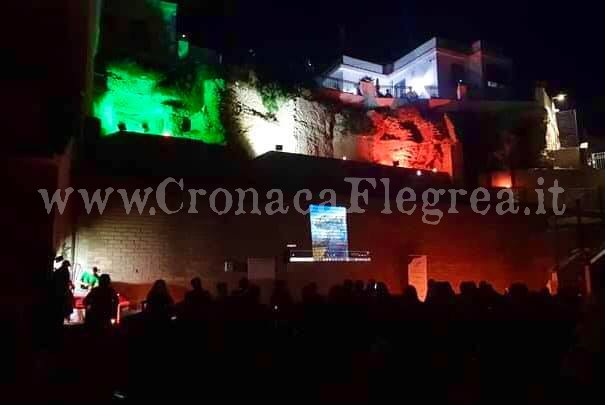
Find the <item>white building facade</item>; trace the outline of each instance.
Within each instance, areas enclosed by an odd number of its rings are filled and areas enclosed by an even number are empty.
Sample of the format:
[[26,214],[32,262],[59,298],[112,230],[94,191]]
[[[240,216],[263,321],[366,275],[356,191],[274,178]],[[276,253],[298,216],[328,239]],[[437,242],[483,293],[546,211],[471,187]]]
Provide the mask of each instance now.
[[362,94],[358,84],[363,81],[372,82],[377,86],[377,96],[403,98],[411,94],[420,99],[438,98],[453,99],[463,97],[467,92],[477,99],[506,99],[509,95],[509,87],[512,81],[512,61],[499,53],[486,47],[485,43],[477,41],[468,48],[437,38],[433,38],[391,64],[382,65],[343,55],[336,64],[317,80],[322,86],[353,94]]

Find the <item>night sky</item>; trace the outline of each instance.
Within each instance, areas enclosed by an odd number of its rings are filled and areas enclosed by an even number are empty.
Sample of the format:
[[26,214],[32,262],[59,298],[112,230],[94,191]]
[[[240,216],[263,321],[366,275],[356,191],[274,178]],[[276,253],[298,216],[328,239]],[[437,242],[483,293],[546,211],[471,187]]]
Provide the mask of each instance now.
[[603,19],[595,6],[581,6],[582,2],[571,2],[561,5],[556,2],[524,1],[440,2],[430,1],[374,0],[369,2],[310,0],[229,0],[212,3],[204,0],[181,0],[180,9],[179,30],[188,34],[197,45],[240,54],[251,48],[255,51],[255,62],[262,67],[285,67],[280,72],[287,72],[286,66],[302,66],[305,59],[310,58],[316,70],[320,70],[336,59],[343,43],[347,54],[379,62],[391,62],[433,36],[437,36],[464,43],[482,39],[500,47],[515,63],[516,85],[520,97],[528,94],[536,80],[546,81],[552,94],[562,91],[570,96],[568,102],[560,108],[577,108],[581,117],[581,125],[593,135],[604,135],[605,123],[601,122],[601,115],[605,109],[603,70],[602,64],[598,63],[600,31]]

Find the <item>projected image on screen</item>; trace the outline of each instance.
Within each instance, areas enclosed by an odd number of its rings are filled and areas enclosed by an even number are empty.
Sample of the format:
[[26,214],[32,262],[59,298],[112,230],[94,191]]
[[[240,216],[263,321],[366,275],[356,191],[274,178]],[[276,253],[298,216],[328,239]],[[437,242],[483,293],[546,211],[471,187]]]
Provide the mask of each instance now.
[[346,208],[318,205],[310,205],[310,216],[313,260],[318,261],[347,261],[349,256],[348,247],[348,238],[346,216]]

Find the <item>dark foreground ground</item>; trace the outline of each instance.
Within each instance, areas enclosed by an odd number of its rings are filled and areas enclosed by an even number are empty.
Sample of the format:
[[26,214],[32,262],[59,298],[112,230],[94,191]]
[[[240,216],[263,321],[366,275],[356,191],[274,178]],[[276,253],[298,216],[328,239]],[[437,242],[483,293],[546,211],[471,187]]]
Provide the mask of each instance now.
[[276,311],[253,302],[239,301],[206,304],[198,313],[171,320],[144,313],[126,318],[120,327],[94,332],[85,326],[66,327],[53,333],[38,330],[30,343],[34,349],[20,352],[18,380],[5,382],[7,403],[125,404],[146,402],[164,404],[219,403],[314,403],[337,404],[354,403],[555,404],[603,403],[602,313],[572,298],[535,296],[518,301],[503,296],[490,304],[478,301],[468,302],[458,296],[454,301],[429,303],[407,302],[399,296],[347,301],[335,300],[288,305]]

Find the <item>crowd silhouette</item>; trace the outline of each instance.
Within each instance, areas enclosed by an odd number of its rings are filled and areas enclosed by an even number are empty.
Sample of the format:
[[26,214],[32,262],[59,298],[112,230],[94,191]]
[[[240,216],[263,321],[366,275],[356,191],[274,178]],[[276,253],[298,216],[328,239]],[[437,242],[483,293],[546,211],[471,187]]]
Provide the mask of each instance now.
[[[553,296],[547,290],[531,291],[523,284],[514,284],[502,295],[488,283],[463,282],[457,294],[449,283],[430,280],[425,300],[421,301],[414,287],[409,285],[400,295],[392,295],[385,284],[379,281],[346,280],[323,295],[315,283],[305,285],[296,301],[284,280],[275,280],[266,305],[261,300],[261,288],[243,277],[232,292],[224,282],[216,284],[214,294],[207,290],[200,278],[191,279],[191,288],[180,302],[175,302],[165,281],[157,280],[150,289],[139,313],[125,317],[119,326],[110,327],[117,308],[117,297],[108,275],[102,275],[98,287],[91,290],[85,300],[86,312],[85,335],[71,343],[77,347],[94,341],[98,348],[98,362],[88,366],[99,373],[99,386],[133,400],[184,400],[197,391],[200,379],[208,389],[236,379],[238,389],[229,393],[231,399],[249,400],[258,387],[271,382],[266,399],[281,401],[294,395],[298,401],[363,403],[391,400],[394,390],[409,390],[406,396],[420,400],[453,403],[518,402],[547,403],[578,403],[578,395],[589,395],[582,388],[593,382],[601,363],[593,356],[600,351],[585,342],[603,333],[586,328],[588,316],[582,297],[576,291],[564,290]],[[60,272],[57,276],[55,299],[64,303],[65,282]]]

